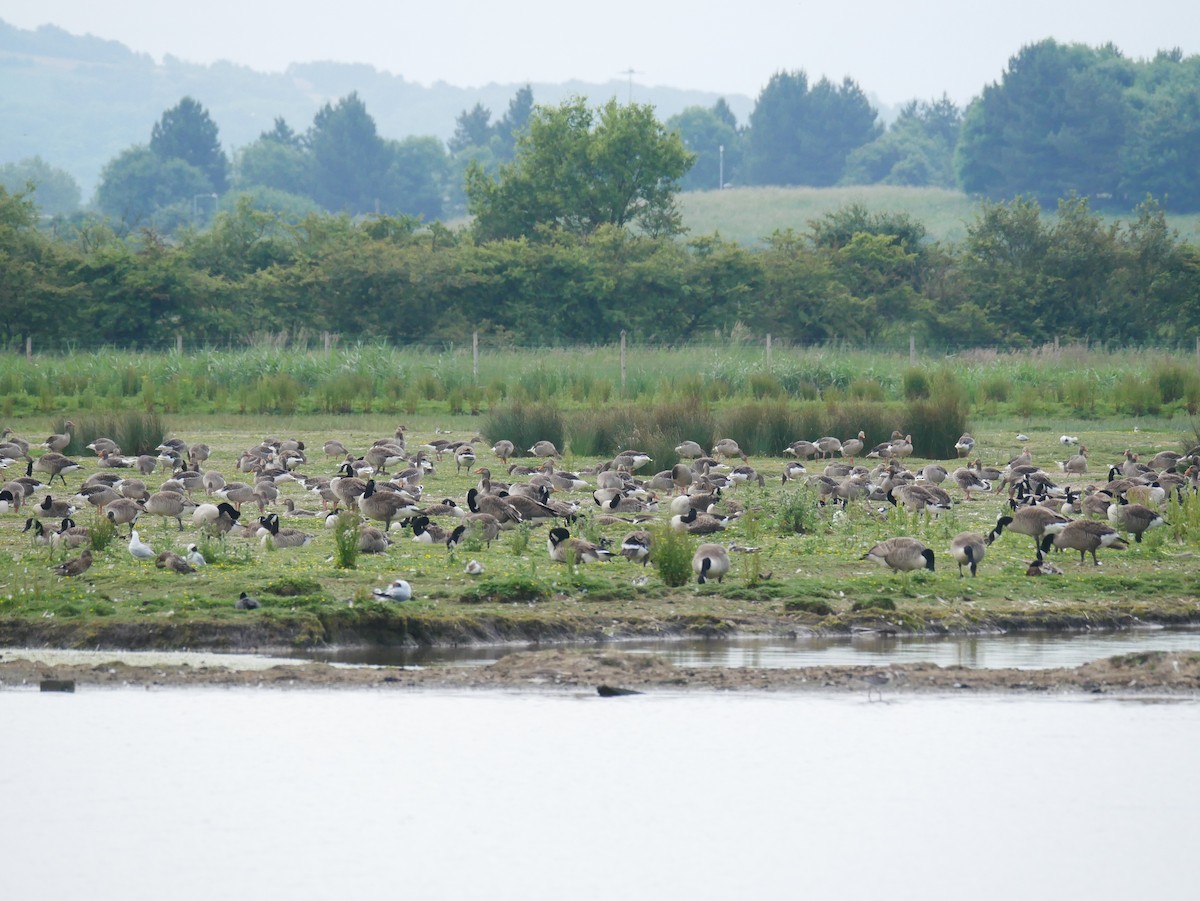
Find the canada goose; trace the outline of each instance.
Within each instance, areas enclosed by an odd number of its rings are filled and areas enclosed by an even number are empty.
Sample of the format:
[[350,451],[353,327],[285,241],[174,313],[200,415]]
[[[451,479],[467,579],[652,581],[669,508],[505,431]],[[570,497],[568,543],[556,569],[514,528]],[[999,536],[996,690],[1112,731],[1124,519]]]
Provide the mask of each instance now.
[[558,514],[547,505],[526,495],[520,494],[510,494],[502,497],[520,514],[522,522],[532,523],[542,520],[556,519]]
[[922,569],[935,570],[935,553],[917,539],[909,537],[897,537],[877,543],[860,559],[868,559],[888,567],[894,572],[906,572]]
[[146,513],[176,519],[180,532],[184,528],[182,518],[185,512],[196,507],[193,502],[181,495],[168,491],[160,491],[151,495],[144,503],[144,509]]
[[391,542],[384,531],[372,526],[362,526],[359,532],[359,548],[360,552],[369,554],[384,553],[391,544]]
[[467,500],[468,506],[472,513],[486,513],[492,516],[502,529],[512,528],[521,523],[524,519],[514,506],[505,499],[485,494],[480,494],[477,489],[473,488],[467,492]]
[[725,547],[717,544],[706,543],[700,545],[695,552],[692,559],[692,568],[697,577],[699,584],[704,584],[711,578],[715,577],[718,583],[722,582],[730,567],[728,552]]
[[973,453],[975,445],[975,439],[968,433],[963,433],[954,446],[957,457],[968,457]]
[[571,562],[578,564],[605,561],[611,558],[611,553],[606,549],[583,539],[571,537],[567,529],[559,527],[550,530],[547,543],[550,559],[555,562]]
[[31,477],[34,470],[49,474],[48,484],[52,484],[54,478],[59,477],[65,487],[65,478],[63,473],[79,469],[81,465],[59,453],[53,452],[48,452],[28,463],[26,475]]
[[58,530],[50,534],[50,540],[53,547],[65,546],[69,548],[76,548],[90,543],[91,539],[90,531],[87,526],[78,526],[71,517],[66,517],[62,521]]
[[1060,462],[1060,468],[1064,473],[1073,474],[1083,474],[1087,472],[1087,447],[1081,445],[1078,453],[1065,460]]
[[32,532],[32,539],[36,544],[43,545],[48,545],[50,542],[50,534],[38,518],[33,517],[29,517],[26,521],[23,532]]
[[54,519],[60,519],[71,516],[77,511],[75,506],[64,500],[54,500],[52,496],[47,494],[40,503],[31,509],[38,516],[44,516]]
[[234,605],[236,609],[245,610],[259,609],[262,603],[255,597],[247,595],[243,590]]
[[492,453],[499,458],[504,465],[508,465],[508,460],[513,454],[515,450],[515,446],[513,442],[505,439],[496,442],[492,447]]
[[528,451],[538,457],[560,457],[561,455],[552,441],[542,440],[535,443]]
[[207,561],[199,549],[197,545],[193,543],[188,545],[187,551],[185,558],[189,564],[195,567],[203,566],[207,565]]
[[50,451],[61,454],[70,445],[72,438],[71,430],[76,426],[69,420],[64,423],[64,432],[50,435],[46,441],[40,446]]
[[650,553],[652,542],[652,537],[650,532],[643,530],[638,530],[629,533],[623,540],[621,546],[621,555],[631,562],[640,562],[644,565],[650,563]]
[[80,575],[92,565],[93,559],[91,548],[86,548],[78,557],[70,559],[55,567],[55,572],[64,576],[73,576]]
[[687,532],[693,534],[709,534],[726,530],[725,521],[708,513],[701,513],[696,507],[691,506],[686,514],[673,516],[670,523],[673,530],[680,532]]
[[129,553],[136,559],[152,559],[157,555],[151,546],[142,541],[137,530],[132,530],[128,547]]
[[951,540],[950,553],[954,560],[958,563],[960,579],[963,575],[963,565],[969,566],[972,577],[976,576],[977,565],[984,558],[986,551],[986,546],[984,538],[981,534],[974,532],[963,532],[958,534]]
[[1061,532],[1072,520],[1056,512],[1037,506],[1021,506],[1011,516],[1001,515],[998,519],[995,527],[988,535],[986,540],[989,545],[1001,535],[1005,527],[1016,533],[1033,537],[1035,545],[1035,553],[1041,558],[1041,544],[1043,537]]
[[155,566],[160,569],[169,569],[174,572],[181,574],[195,573],[195,569],[189,562],[179,555],[169,551],[165,551],[158,554],[155,560]]
[[412,598],[412,589],[410,585],[406,580],[400,579],[395,579],[387,587],[373,589],[372,595],[381,600],[400,602],[406,602]]
[[0,514],[4,514],[10,512],[18,512],[23,498],[23,492],[17,492],[7,486],[0,490]]
[[849,459],[852,464],[857,455],[861,454],[864,449],[866,436],[864,431],[860,430],[857,437],[841,442],[841,455],[845,458]]
[[675,451],[681,458],[688,459],[693,459],[705,456],[703,448],[697,442],[690,440],[685,440],[675,447]]
[[261,541],[264,547],[269,543],[277,548],[302,547],[310,543],[313,537],[309,534],[293,528],[281,528],[278,514],[272,513],[260,519],[261,525],[265,527],[268,533],[262,537]]
[[451,531],[431,522],[426,515],[418,515],[409,522],[416,542],[431,544],[444,544],[450,536]]
[[1056,547],[1080,550],[1080,566],[1085,562],[1085,555],[1090,552],[1093,558],[1094,565],[1099,566],[1096,551],[1102,547],[1120,550],[1128,547],[1127,543],[1121,538],[1117,530],[1107,523],[1094,520],[1074,520],[1056,534],[1044,536],[1040,550],[1047,551],[1052,543]]
[[128,498],[121,498],[110,502],[104,509],[105,515],[115,526],[129,525],[132,533],[132,526],[144,509],[139,502]]
[[1137,543],[1141,543],[1143,533],[1154,527],[1162,526],[1167,524],[1163,516],[1156,511],[1142,504],[1130,503],[1113,503],[1108,506],[1106,513],[1108,520],[1119,530],[1129,532],[1133,534]]
[[719,440],[715,443],[711,452],[711,456],[718,458],[739,457],[745,462],[748,460],[747,456],[740,447],[737,441],[731,438],[724,438]]

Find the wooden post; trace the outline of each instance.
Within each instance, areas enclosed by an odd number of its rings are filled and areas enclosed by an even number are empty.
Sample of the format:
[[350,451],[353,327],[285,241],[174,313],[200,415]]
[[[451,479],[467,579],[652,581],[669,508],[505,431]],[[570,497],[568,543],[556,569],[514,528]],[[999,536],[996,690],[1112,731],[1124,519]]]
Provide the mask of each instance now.
[[1197,368],[1200,369],[1200,334],[1196,338],[1196,346],[1195,350],[1197,363]]
[[[25,353],[27,362],[32,362],[32,337],[27,334],[25,342]],[[1198,338],[1198,346],[1200,346],[1200,338]]]
[[910,332],[909,349],[909,357],[910,367],[915,367],[916,363],[915,342],[915,335]]
[[330,351],[331,347],[331,333],[328,331],[323,331],[323,338],[324,352],[328,355]]
[[626,358],[627,348],[626,344],[627,338],[626,331],[622,330],[620,336],[620,381],[621,393],[623,397],[626,389]]
[[473,382],[478,385],[479,373],[479,336],[477,330],[473,332],[472,346],[473,348]]
[[1060,338],[1057,334],[1054,339],[1054,351],[1056,355],[1060,352]]
[[181,332],[177,333],[176,340],[176,353],[182,356],[183,350],[183,336]]
[[769,372],[772,367],[772,336],[768,333],[766,337],[765,347],[766,359],[766,366]]

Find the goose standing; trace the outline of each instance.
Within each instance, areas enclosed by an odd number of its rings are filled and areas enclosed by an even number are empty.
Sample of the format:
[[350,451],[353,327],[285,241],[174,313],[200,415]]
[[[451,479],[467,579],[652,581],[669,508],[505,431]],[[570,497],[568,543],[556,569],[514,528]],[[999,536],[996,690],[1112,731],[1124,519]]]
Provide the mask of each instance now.
[[504,465],[508,465],[508,460],[513,454],[515,450],[515,446],[513,442],[506,439],[503,439],[496,442],[492,447],[492,452]]
[[1061,514],[1039,506],[1021,506],[1011,516],[1001,515],[998,519],[996,525],[985,540],[990,544],[1001,535],[1005,526],[1014,532],[1032,537],[1035,545],[1035,552],[1040,560],[1042,553],[1042,540],[1046,537],[1062,531],[1072,520]]
[[740,457],[744,463],[748,461],[747,455],[741,449],[737,441],[731,438],[724,438],[717,441],[714,445],[711,452],[711,456],[718,458]]
[[652,537],[650,532],[643,530],[637,530],[630,533],[623,539],[620,554],[631,562],[639,562],[646,566],[650,561],[650,553],[652,542]]
[[963,433],[954,446],[957,457],[968,457],[973,453],[975,445],[975,439],[968,433]]
[[698,584],[704,584],[711,578],[715,577],[718,583],[722,582],[725,575],[729,572],[730,562],[727,549],[720,544],[706,543],[700,545],[694,553],[692,561],[692,568],[697,577]]
[[975,577],[978,563],[984,558],[986,551],[985,539],[981,534],[974,532],[963,532],[958,534],[952,539],[949,552],[958,565],[960,577],[963,577],[963,566],[967,564],[973,577]]
[[1163,516],[1156,511],[1142,504],[1124,503],[1110,503],[1107,508],[1107,518],[1117,529],[1132,533],[1137,543],[1141,543],[1143,534],[1150,529],[1167,524]]
[[691,440],[685,440],[675,447],[675,451],[682,459],[695,459],[704,456],[703,448],[696,442]]
[[542,440],[537,442],[529,448],[529,452],[539,457],[560,457],[561,455],[553,442],[546,440]]
[[860,430],[857,435],[857,437],[841,442],[841,453],[843,457],[849,459],[852,465],[857,455],[861,454],[864,449],[866,437],[864,431]]
[[34,460],[28,462],[26,476],[31,477],[34,470],[49,474],[48,484],[52,484],[54,478],[59,477],[65,487],[65,480],[64,473],[80,469],[80,464],[66,457],[60,453],[48,452]]
[[73,421],[67,420],[64,425],[64,432],[50,435],[46,441],[41,444],[42,447],[52,452],[61,453],[70,445],[72,438],[71,430],[75,427]]

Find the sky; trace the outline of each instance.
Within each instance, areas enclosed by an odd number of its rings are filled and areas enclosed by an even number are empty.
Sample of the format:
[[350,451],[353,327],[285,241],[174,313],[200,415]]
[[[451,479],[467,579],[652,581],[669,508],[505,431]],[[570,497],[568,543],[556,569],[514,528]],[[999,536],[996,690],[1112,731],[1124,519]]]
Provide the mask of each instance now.
[[502,84],[631,81],[635,101],[637,85],[666,86],[756,97],[775,72],[804,69],[812,80],[853,78],[865,92],[888,104],[947,95],[962,105],[1000,77],[1010,59],[1023,45],[1046,38],[1096,45],[1112,42],[1129,58],[1150,57],[1159,49],[1178,47],[1187,55],[1200,53],[1200,4],[1190,0],[1021,0],[986,4],[969,0],[863,0],[815,3],[808,0],[656,0],[573,3],[562,0],[338,0],[206,0],[185,5],[171,0],[0,0],[0,19],[24,29],[52,23],[70,32],[115,40],[159,60],[166,54],[195,64],[228,61],[262,71],[283,71],[289,64],[324,60],[367,64],[424,85],[440,81],[463,87]]

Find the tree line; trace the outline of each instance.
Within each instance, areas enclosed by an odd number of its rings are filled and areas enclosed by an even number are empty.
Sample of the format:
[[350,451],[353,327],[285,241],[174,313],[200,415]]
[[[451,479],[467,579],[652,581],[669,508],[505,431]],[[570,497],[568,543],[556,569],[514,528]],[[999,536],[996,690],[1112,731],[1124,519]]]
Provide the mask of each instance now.
[[[681,190],[710,190],[729,185],[813,186],[883,184],[955,188],[996,201],[1029,195],[1047,207],[1072,194],[1088,197],[1093,206],[1129,211],[1149,193],[1179,212],[1200,210],[1200,56],[1184,57],[1179,50],[1161,51],[1152,60],[1128,60],[1112,44],[1097,48],[1046,40],[1021,48],[1001,76],[963,110],[947,98],[909,101],[887,128],[854,79],[812,81],[804,70],[778,71],[762,89],[746,123],[739,123],[723,99],[708,107],[690,107],[661,124],[691,156],[676,179]],[[221,147],[217,125],[199,101],[187,96],[152,125],[148,142],[125,149],[107,164],[91,208],[122,229],[150,226],[163,233],[206,224],[219,209],[231,209],[240,195],[251,195],[257,207],[299,218],[311,212],[416,216],[427,222],[458,219],[469,210],[468,176],[475,169],[492,176],[513,163],[537,116],[531,88],[518,90],[501,117],[479,104],[459,115],[448,143],[433,137],[384,138],[357,92],[322,106],[307,127],[297,130],[283,119],[229,157]],[[68,175],[35,158],[0,167],[0,183],[13,193],[32,181],[42,211],[67,214],[78,209],[79,193]]]
[[[482,197],[481,218],[496,217],[496,236],[478,241],[470,230],[423,224],[415,217],[309,214],[296,221],[256,208],[247,196],[202,230],[185,230],[169,240],[149,228],[122,236],[100,221],[54,234],[42,230],[31,198],[0,189],[0,346],[16,351],[29,336],[38,348],[96,347],[169,348],[181,334],[189,345],[237,346],[269,335],[332,332],[349,341],[464,342],[477,330],[487,344],[525,346],[616,342],[623,331],[635,342],[668,345],[754,334],[805,345],[845,342],[880,347],[906,346],[910,336],[934,345],[1020,347],[1064,339],[1120,344],[1188,345],[1200,335],[1200,251],[1168,228],[1161,206],[1148,199],[1124,225],[1109,225],[1080,197],[1068,198],[1049,216],[1034,199],[981,203],[962,243],[947,246],[927,241],[920,221],[851,205],[810,224],[805,231],[776,233],[762,249],[749,249],[714,235],[654,234],[612,221],[595,221],[586,229],[541,224],[530,234],[505,233],[507,205]],[[649,201],[634,198],[629,207],[643,211]],[[669,222],[669,202],[658,210]]]

